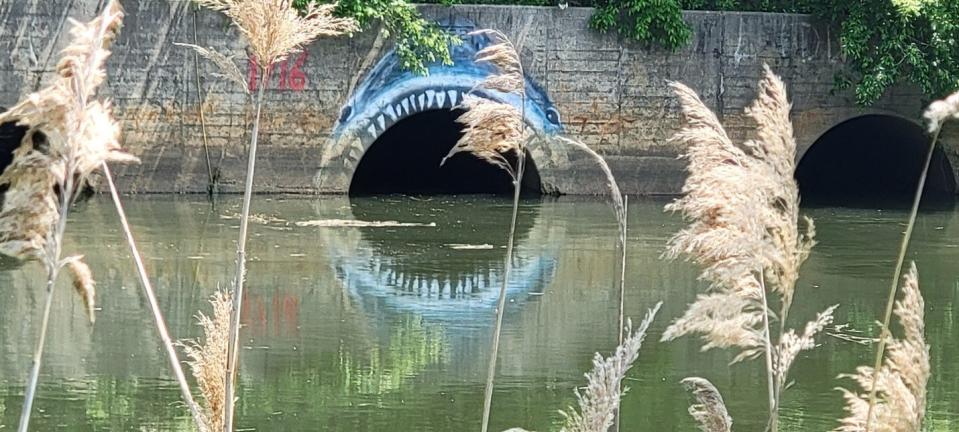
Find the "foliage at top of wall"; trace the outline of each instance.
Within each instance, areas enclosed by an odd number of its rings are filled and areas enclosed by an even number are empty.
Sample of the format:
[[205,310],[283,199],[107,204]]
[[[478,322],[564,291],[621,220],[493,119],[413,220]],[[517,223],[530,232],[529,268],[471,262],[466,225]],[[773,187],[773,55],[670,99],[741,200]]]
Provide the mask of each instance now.
[[868,105],[878,100],[889,87],[897,82],[904,81],[918,86],[929,99],[938,99],[959,88],[959,0],[866,0],[859,2],[830,0],[813,12],[841,26],[840,41],[852,74],[839,78],[838,83],[844,87],[854,86],[858,103]]
[[[652,47],[674,50],[687,45],[692,31],[683,19],[682,10],[706,10],[808,13],[839,28],[840,42],[849,68],[836,79],[838,88],[854,88],[858,104],[868,105],[877,101],[896,82],[907,82],[918,86],[929,99],[939,98],[959,87],[959,0],[613,0],[418,0],[427,3],[452,4],[456,3],[528,5],[551,6],[561,2],[573,6],[591,6],[597,9],[590,23],[591,27],[602,32],[614,31],[622,37]],[[395,39],[397,52],[404,66],[424,74],[430,61],[450,62],[449,44],[459,42],[456,38],[426,20],[405,0],[340,0],[336,13],[355,18],[364,26],[378,20]],[[296,4],[305,5],[309,0],[294,0]]]
[[[424,19],[411,3],[404,0],[338,0],[335,12],[337,16],[354,18],[366,29],[376,22],[382,23],[382,30],[394,38],[396,52],[403,67],[421,74],[427,74],[427,64],[438,62],[448,64],[452,62],[449,45],[459,43],[459,39],[439,28],[436,24]],[[294,6],[302,9],[313,0],[294,0]],[[323,0],[322,3],[330,3],[330,0]]]
[[682,19],[681,10],[710,10],[809,13],[840,28],[840,41],[849,69],[836,79],[838,88],[855,87],[857,102],[862,105],[869,105],[877,101],[896,82],[908,82],[918,86],[929,99],[939,98],[959,88],[959,1],[953,0],[713,0],[596,0],[598,9],[591,21],[591,27],[603,32],[615,30],[622,36],[645,44],[673,50],[682,47],[689,41],[690,29]]

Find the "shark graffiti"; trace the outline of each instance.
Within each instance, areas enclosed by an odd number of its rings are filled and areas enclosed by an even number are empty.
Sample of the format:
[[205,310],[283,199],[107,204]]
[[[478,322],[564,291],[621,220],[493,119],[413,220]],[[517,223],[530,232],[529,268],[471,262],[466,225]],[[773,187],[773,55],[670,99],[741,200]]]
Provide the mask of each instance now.
[[427,75],[419,75],[403,68],[395,51],[391,50],[384,55],[357,86],[341,110],[322,158],[321,169],[314,180],[319,190],[345,190],[349,183],[351,173],[367,148],[390,127],[408,117],[425,111],[454,109],[468,93],[511,104],[525,112],[527,124],[542,136],[550,136],[563,132],[563,125],[560,114],[542,87],[528,75],[525,80],[527,98],[525,102],[515,95],[508,95],[497,92],[475,90],[478,85],[494,71],[490,64],[474,62],[475,53],[491,44],[491,39],[486,35],[468,35],[477,28],[471,21],[461,18],[455,18],[440,25],[462,37],[462,43],[451,47],[452,65],[436,63],[429,66]]

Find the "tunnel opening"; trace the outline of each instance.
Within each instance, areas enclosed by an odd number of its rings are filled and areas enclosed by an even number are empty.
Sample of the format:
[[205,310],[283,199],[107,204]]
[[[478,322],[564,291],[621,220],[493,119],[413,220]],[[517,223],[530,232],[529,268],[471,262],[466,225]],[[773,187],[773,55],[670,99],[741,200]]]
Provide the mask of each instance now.
[[[461,153],[452,157],[441,166],[440,162],[463,134],[463,126],[455,121],[464,112],[460,110],[432,110],[415,114],[400,121],[386,130],[365,152],[352,177],[349,192],[351,196],[386,194],[442,195],[449,194],[484,194],[511,195],[513,191],[511,178],[505,171],[469,154]],[[541,194],[539,175],[534,163],[527,155],[522,190],[524,194]],[[508,160],[515,166],[515,155],[507,155]]]
[[[804,204],[875,208],[880,207],[905,207],[911,203],[928,150],[929,138],[921,126],[902,118],[883,115],[868,115],[846,121],[830,129],[813,144],[798,164],[796,177]],[[952,203],[955,198],[956,185],[952,167],[943,151],[937,147],[934,152],[924,190],[923,201],[926,205]]]

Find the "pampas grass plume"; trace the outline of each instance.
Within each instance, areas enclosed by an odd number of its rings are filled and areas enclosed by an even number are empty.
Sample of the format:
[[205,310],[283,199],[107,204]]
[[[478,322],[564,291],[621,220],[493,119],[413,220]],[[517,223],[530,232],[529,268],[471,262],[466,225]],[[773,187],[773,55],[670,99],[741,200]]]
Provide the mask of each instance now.
[[732,419],[729,415],[723,399],[720,393],[711,382],[703,378],[695,377],[688,377],[681,381],[685,389],[691,392],[697,402],[688,408],[689,414],[698,422],[701,432],[731,432]]
[[[929,349],[924,336],[924,301],[919,288],[917,268],[913,262],[902,281],[902,298],[896,302],[894,312],[903,330],[902,338],[892,338],[885,352],[884,362],[878,373],[870,366],[859,366],[854,374],[839,376],[854,380],[863,392],[841,389],[846,403],[845,409],[848,415],[834,431],[841,432],[860,432],[866,430],[866,421],[869,414],[869,391],[875,385],[878,398],[872,412],[869,430],[877,432],[920,432],[925,414],[927,385],[930,375]],[[877,380],[873,381],[873,375],[879,376]]]
[[616,413],[619,408],[622,395],[628,389],[622,389],[621,383],[637,358],[648,328],[661,306],[661,301],[647,312],[646,316],[636,329],[632,331],[632,324],[629,320],[624,330],[627,336],[611,356],[605,358],[597,353],[593,360],[593,368],[586,376],[588,386],[581,392],[578,388],[575,392],[579,407],[561,411],[566,420],[561,432],[606,432],[614,423]]
[[67,258],[67,266],[72,278],[74,288],[84,305],[89,320],[92,325],[95,321],[95,305],[96,283],[89,267],[83,260],[82,256]]
[[199,312],[197,319],[203,331],[202,339],[188,341],[180,343],[189,359],[187,362],[190,367],[202,394],[206,413],[208,431],[222,431],[224,419],[225,382],[230,320],[230,313],[232,300],[229,292],[219,291],[209,299],[213,309],[211,317]]
[[266,67],[283,60],[290,54],[300,49],[321,36],[335,36],[359,31],[358,23],[352,18],[341,18],[332,16],[337,4],[327,4],[319,5],[311,1],[302,13],[292,6],[292,0],[194,0],[201,6],[220,11],[227,15],[244,36],[261,67]]

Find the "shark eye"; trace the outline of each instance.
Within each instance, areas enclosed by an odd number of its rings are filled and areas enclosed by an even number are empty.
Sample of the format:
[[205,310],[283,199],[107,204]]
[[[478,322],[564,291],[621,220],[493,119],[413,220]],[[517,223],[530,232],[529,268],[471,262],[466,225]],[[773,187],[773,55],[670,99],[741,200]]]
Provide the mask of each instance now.
[[547,108],[546,113],[546,117],[549,122],[553,124],[559,125],[561,120],[560,119],[560,115],[558,111],[554,108]]
[[345,122],[351,115],[352,113],[352,107],[348,105],[342,109],[340,116],[339,121],[341,123]]

